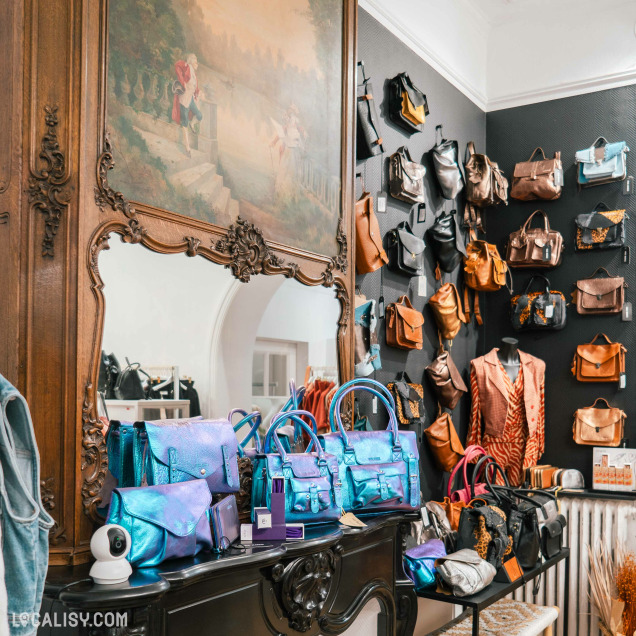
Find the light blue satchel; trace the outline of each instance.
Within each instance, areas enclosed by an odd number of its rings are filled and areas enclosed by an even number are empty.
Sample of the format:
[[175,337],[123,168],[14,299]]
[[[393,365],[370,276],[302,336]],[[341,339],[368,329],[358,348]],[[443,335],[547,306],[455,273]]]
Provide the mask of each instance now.
[[627,174],[626,163],[626,153],[630,151],[625,142],[610,143],[603,137],[599,137],[590,148],[575,152],[575,159],[578,166],[577,180],[580,185],[586,187],[624,180]]
[[[330,409],[330,423],[333,432],[318,436],[325,451],[337,457],[342,485],[344,510],[356,513],[418,510],[420,506],[420,488],[419,455],[416,434],[412,431],[399,431],[393,399],[383,385],[371,379],[357,379],[344,384],[335,394]],[[355,390],[368,391],[383,404],[389,415],[388,429],[382,431],[345,431],[341,419],[340,410],[344,397]]]
[[[261,468],[253,472],[252,507],[270,507],[271,503],[272,482],[275,477],[283,477],[285,481],[285,518],[287,523],[323,523],[339,520],[342,509],[342,495],[337,458],[322,449],[312,427],[316,426],[312,413],[300,410],[292,410],[275,416],[269,429],[267,438],[274,446],[274,450],[261,457]],[[279,436],[275,434],[276,429],[289,419],[293,419],[310,437],[314,446],[317,450],[313,452],[289,453],[285,450]],[[301,416],[308,417],[311,426],[300,420]]]

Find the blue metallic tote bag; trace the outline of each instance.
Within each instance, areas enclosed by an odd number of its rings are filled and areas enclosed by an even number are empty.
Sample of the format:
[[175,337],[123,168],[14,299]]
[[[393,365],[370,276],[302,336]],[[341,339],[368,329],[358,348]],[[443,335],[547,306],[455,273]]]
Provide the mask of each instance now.
[[134,456],[135,482],[136,486],[168,484],[196,479],[205,479],[212,493],[224,493],[239,491],[238,454],[238,442],[231,423],[227,420],[204,420],[163,420],[143,422],[136,422],[134,426]]
[[[383,385],[371,379],[356,379],[344,384],[334,396],[330,410],[331,433],[320,435],[319,440],[325,451],[337,457],[342,485],[344,510],[356,513],[418,510],[420,506],[420,489],[419,456],[416,433],[412,431],[399,431],[393,399]],[[388,428],[383,431],[345,431],[341,420],[340,409],[345,395],[357,390],[366,391],[377,397],[390,414]]]
[[168,559],[193,556],[204,550],[212,550],[213,544],[208,513],[212,497],[205,479],[186,482],[138,488],[120,488],[113,490],[107,523],[121,525],[129,532],[131,539],[131,549],[127,557],[131,564],[137,567],[155,566]]
[[577,179],[579,184],[584,187],[604,184],[623,180],[626,176],[626,153],[630,151],[625,141],[610,143],[603,137],[599,137],[590,148],[575,152],[575,160],[578,165]]
[[133,455],[133,440],[134,430],[132,422],[119,421],[114,420],[110,422],[106,441],[108,458],[108,467],[112,475],[117,479],[118,487],[130,487],[135,486],[135,481]]
[[[285,481],[285,518],[288,523],[323,523],[339,520],[342,510],[342,497],[337,458],[325,452],[321,447],[313,429],[316,425],[312,413],[300,410],[292,410],[275,416],[268,432],[269,439],[273,442],[275,451],[263,455],[261,469],[254,471],[252,497],[252,507],[270,507],[273,477],[283,477]],[[288,419],[293,419],[310,437],[316,452],[289,453],[285,450],[280,438],[275,433],[276,429]],[[310,419],[311,426],[300,420],[301,415]]]
[[[260,438],[258,434],[258,430],[262,422],[261,412],[255,411],[249,414],[245,411],[241,409],[233,409],[228,415],[228,421],[232,422],[234,414],[238,414],[242,415],[242,419],[236,424],[233,427],[235,434],[246,425],[250,424],[250,429],[248,433],[238,444],[238,451],[239,457],[247,457],[252,459],[258,454],[262,454],[262,447]],[[246,447],[252,438],[254,441],[254,447]]]

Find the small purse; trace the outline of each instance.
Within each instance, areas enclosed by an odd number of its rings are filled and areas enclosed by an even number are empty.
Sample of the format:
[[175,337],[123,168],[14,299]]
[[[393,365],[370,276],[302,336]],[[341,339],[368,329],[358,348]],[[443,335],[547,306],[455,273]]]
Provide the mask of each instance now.
[[430,297],[428,301],[434,316],[441,338],[445,340],[453,340],[459,332],[462,326],[466,321],[461,298],[456,286],[452,283],[445,283]]
[[[537,146],[528,161],[517,163],[514,169],[510,194],[511,198],[524,201],[540,199],[545,200],[555,200],[561,196],[563,181],[563,171],[560,151],[555,152],[554,159],[547,159],[542,148]],[[532,161],[539,150],[543,160]]]
[[[522,294],[515,296],[511,299],[511,319],[513,328],[518,331],[533,330],[559,330],[565,327],[567,318],[566,303],[565,297],[561,291],[550,290],[550,281],[543,275],[533,275],[529,280]],[[545,286],[544,291],[538,292],[530,292],[533,281],[538,278],[543,279]]]
[[396,412],[399,424],[403,426],[416,426],[421,427],[425,420],[425,412],[423,400],[423,389],[422,385],[412,383],[406,372],[400,372],[396,377],[395,381],[387,384],[387,388],[391,393],[394,399],[396,406]]
[[357,159],[365,159],[383,153],[383,140],[380,132],[379,121],[373,95],[373,89],[369,78],[366,77],[364,63],[360,60],[357,66],[361,68],[362,74],[362,83],[358,84],[357,89]]
[[424,431],[428,441],[429,446],[439,468],[446,472],[451,472],[464,455],[465,451],[458,436],[450,415],[440,409],[438,416],[434,422]]
[[390,270],[403,275],[411,277],[423,274],[424,270],[424,251],[426,246],[423,240],[415,235],[407,221],[403,221],[394,229],[388,232],[386,238],[387,250],[389,258],[388,266]]
[[625,210],[610,210],[608,206],[601,201],[591,213],[580,214],[575,218],[576,230],[576,241],[575,246],[578,251],[620,248],[625,246],[625,221],[628,217]]
[[365,191],[355,205],[356,241],[356,270],[359,275],[375,271],[388,262],[388,258],[382,244],[382,237],[377,218],[374,211],[373,196]]
[[454,553],[438,559],[435,564],[439,577],[455,596],[460,597],[469,596],[477,593],[489,585],[493,580],[497,572],[495,567],[480,557],[477,552],[471,549],[462,549]]
[[[552,268],[561,264],[563,248],[563,236],[557,231],[551,229],[547,214],[542,210],[536,210],[528,218],[520,230],[511,233],[508,242],[506,260],[510,267],[521,268]],[[530,228],[533,217],[538,214],[542,214],[544,221],[544,228]]]
[[445,351],[441,343],[437,357],[425,368],[426,374],[430,381],[436,394],[438,403],[443,407],[453,410],[456,406],[459,400],[468,390],[451,356],[450,352]]
[[[596,315],[621,313],[624,302],[624,291],[627,286],[623,277],[613,276],[603,267],[599,267],[590,277],[576,282],[576,288],[572,295],[577,308],[577,312],[584,315],[589,314]],[[608,276],[602,279],[595,276],[600,273],[604,273]]]
[[374,300],[364,301],[355,307],[355,344],[354,353],[355,377],[363,377],[371,375],[374,371],[382,368],[380,354],[380,348],[378,340],[377,331],[376,302]]
[[211,521],[214,546],[214,551],[219,552],[227,550],[240,536],[240,526],[238,510],[235,495],[229,495],[212,506],[209,514]]
[[418,311],[414,309],[408,297],[405,295],[400,297],[396,303],[389,304],[386,308],[386,342],[388,346],[407,350],[416,349],[422,349],[423,345],[423,332],[424,316]]
[[[604,333],[598,333],[590,343],[578,345],[574,357],[571,370],[576,379],[581,382],[620,382],[625,376],[625,347],[620,343],[613,342]],[[598,338],[605,338],[606,344],[595,344]]]
[[392,197],[405,202],[413,204],[418,203],[425,203],[424,178],[427,169],[422,165],[412,161],[407,147],[402,146],[390,157],[389,168],[389,191]]
[[[598,398],[592,406],[578,409],[574,415],[573,436],[575,443],[582,445],[618,447],[623,439],[626,414],[620,409],[612,406],[603,398]],[[607,408],[596,408],[599,402],[604,403]]]
[[429,110],[426,97],[413,83],[407,73],[404,72],[389,80],[389,116],[392,121],[409,133],[422,132],[425,118],[429,114]]
[[544,525],[541,530],[541,550],[545,559],[549,559],[555,556],[562,550],[564,534],[564,529],[567,524],[565,517],[560,514],[554,520]]
[[[435,174],[443,196],[446,199],[451,200],[457,197],[464,187],[464,179],[462,170],[459,163],[459,153],[458,142],[455,140],[447,140],[442,138],[441,141],[434,146],[431,152]],[[441,126],[436,127],[436,138],[437,136],[437,129],[441,130]]]
[[603,137],[599,137],[590,148],[575,152],[575,160],[578,165],[577,178],[579,184],[584,187],[606,184],[625,179],[626,175],[626,153],[630,151],[625,141],[610,143]]
[[108,467],[111,473],[117,480],[118,487],[123,488],[131,487],[135,486],[135,482],[133,452],[133,440],[134,428],[132,422],[113,421],[110,422],[106,441],[108,458]]
[[131,548],[127,558],[135,567],[147,567],[159,565],[166,559],[193,556],[204,550],[211,550],[213,546],[208,511],[212,497],[206,481],[201,479],[191,481],[138,488],[118,488],[113,490],[106,524],[119,524],[129,532],[131,539]]
[[448,273],[453,272],[461,263],[466,251],[462,236],[458,224],[456,210],[452,210],[449,214],[445,212],[436,218],[433,224],[426,232],[427,239],[438,265],[436,272],[436,277],[439,281],[441,277],[441,271]]
[[443,541],[439,539],[430,539],[424,543],[411,548],[405,552],[404,561],[404,567],[405,573],[413,582],[416,590],[422,590],[435,587],[436,583],[435,573],[436,573],[435,563],[436,559],[445,557],[447,553]]

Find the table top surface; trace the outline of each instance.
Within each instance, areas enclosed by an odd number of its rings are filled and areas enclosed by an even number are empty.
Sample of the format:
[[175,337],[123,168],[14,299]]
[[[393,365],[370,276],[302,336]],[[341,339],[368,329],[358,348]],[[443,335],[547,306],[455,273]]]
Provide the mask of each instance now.
[[162,407],[169,408],[172,406],[186,406],[190,404],[190,399],[149,399],[129,400],[107,399],[105,401],[108,406],[115,406],[119,405],[124,406],[134,406],[141,405],[148,408],[155,408]]
[[462,597],[438,592],[434,589],[417,591],[419,597],[460,605],[480,611],[504,597],[533,579],[569,556],[570,552],[569,548],[563,548],[556,556],[537,564],[535,568],[525,571],[523,577],[511,583],[494,581],[488,586],[478,593],[470,596]]

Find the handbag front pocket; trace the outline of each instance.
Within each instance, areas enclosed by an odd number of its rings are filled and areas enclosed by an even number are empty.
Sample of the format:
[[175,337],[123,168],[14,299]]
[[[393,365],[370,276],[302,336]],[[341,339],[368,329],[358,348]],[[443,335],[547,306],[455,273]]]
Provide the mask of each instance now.
[[385,503],[391,501],[404,499],[404,488],[401,480],[406,476],[406,467],[404,463],[396,462],[395,463],[348,466],[351,476],[353,503],[353,507],[358,508]]
[[317,513],[328,508],[333,505],[330,478],[326,477],[313,477],[311,478],[291,478],[289,481],[291,488],[291,511],[298,513]]

